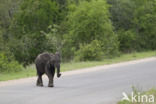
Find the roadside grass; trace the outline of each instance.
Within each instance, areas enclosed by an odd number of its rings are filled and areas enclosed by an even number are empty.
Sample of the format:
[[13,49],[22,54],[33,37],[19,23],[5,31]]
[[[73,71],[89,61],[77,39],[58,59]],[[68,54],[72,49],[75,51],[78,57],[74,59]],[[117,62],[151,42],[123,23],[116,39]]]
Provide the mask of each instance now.
[[[92,67],[94,66],[103,65],[117,63],[127,61],[139,59],[150,57],[156,56],[156,52],[154,51],[149,51],[147,52],[139,52],[128,54],[123,54],[118,57],[113,58],[109,59],[105,59],[101,61],[94,61],[80,62],[76,62],[72,61],[68,63],[62,63],[61,66],[61,70],[62,72],[67,71],[74,70],[82,68]],[[16,79],[28,77],[36,76],[36,74],[35,65],[33,64],[26,67],[26,68],[19,72],[13,73],[14,72],[10,73],[0,73],[0,81],[3,81]]]
[[[134,95],[138,95],[136,97],[137,102],[132,102],[130,95],[128,95],[128,96],[130,100],[131,101],[126,100],[120,101],[116,104],[156,104],[155,97],[156,99],[156,89],[154,88],[150,89],[147,91],[140,91],[135,89],[137,88],[133,88],[133,91]],[[154,102],[150,102],[151,100],[150,101],[148,100],[152,97],[150,97],[151,95],[154,96]],[[145,97],[141,97],[143,96],[147,96],[147,98]]]

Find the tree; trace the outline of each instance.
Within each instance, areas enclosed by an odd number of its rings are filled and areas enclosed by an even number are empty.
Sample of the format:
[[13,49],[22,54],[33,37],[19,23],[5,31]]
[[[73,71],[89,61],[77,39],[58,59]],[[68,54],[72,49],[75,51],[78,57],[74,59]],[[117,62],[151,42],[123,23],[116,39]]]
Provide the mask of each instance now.
[[4,39],[7,40],[8,39],[9,31],[9,27],[13,18],[14,15],[18,9],[19,6],[23,0],[0,0],[0,26],[2,33]]
[[135,6],[136,4],[131,0],[107,0],[109,4],[111,4],[110,12],[111,14],[111,19],[115,28],[116,32],[117,31],[121,29],[127,30],[132,28],[133,27],[133,23],[134,15],[133,16],[136,6]]
[[136,29],[136,32],[139,36],[138,40],[139,42],[140,48],[145,50],[149,49],[148,50],[152,49],[152,50],[156,49],[156,34],[155,36],[156,30],[156,1],[154,0],[143,0],[137,1],[133,0],[137,6],[136,10],[134,12],[134,20],[133,20],[135,31]]
[[15,58],[20,62],[24,63],[25,65],[33,62],[36,56],[40,53],[44,51],[49,51],[49,47],[47,45],[47,39],[45,34],[42,33],[46,32],[50,32],[48,28],[50,25],[57,24],[59,17],[59,11],[58,6],[56,3],[56,2],[49,0],[24,0],[20,7],[19,11],[17,13],[14,17],[14,19],[10,28],[10,44],[9,44],[11,52],[14,53]]
[[[133,49],[131,48],[133,50],[139,51],[142,50],[147,50],[156,49],[156,43],[155,41],[156,37],[155,33],[156,27],[156,1],[154,0],[108,0],[108,3],[112,5],[110,9],[111,17],[111,19],[115,28],[116,32],[121,34],[118,34],[121,48],[120,46],[121,51],[126,50],[128,51],[130,47],[133,47]],[[130,43],[131,40],[135,40],[135,42]],[[133,38],[134,39],[130,38],[132,35],[131,33],[133,33]],[[135,46],[134,48],[133,46],[135,45],[133,43],[137,44]],[[126,47],[128,46],[129,48],[127,49]],[[127,35],[129,34],[130,36]],[[122,34],[121,32],[122,30]],[[124,40],[123,38],[124,36]],[[127,42],[125,41],[127,40]],[[129,46],[128,44],[129,42]],[[126,45],[125,43],[126,42]]]
[[3,41],[1,29],[0,31],[0,52],[3,48]]
[[45,32],[49,31],[47,30],[49,25],[57,23],[58,16],[58,7],[56,3],[51,1],[52,0],[25,0],[22,4],[20,10],[16,15],[12,25],[13,25],[12,28],[17,30],[18,31],[14,31],[19,35],[18,37],[20,37],[20,35],[22,35],[26,33],[40,33],[40,31],[45,31]]
[[117,53],[118,47],[118,43],[117,38],[113,31],[113,27],[111,22],[109,18],[110,15],[108,9],[109,9],[109,5],[103,0],[98,0],[94,1],[95,0],[88,2],[84,1],[80,2],[78,6],[74,5],[70,6],[70,10],[68,15],[67,18],[68,19],[67,23],[69,27],[68,28],[68,32],[65,36],[65,40],[66,42],[64,46],[65,46],[65,49],[63,50],[65,55],[69,57],[74,55],[74,51],[76,51],[80,48],[80,44],[90,44],[93,40],[97,40],[101,42],[101,46],[104,53],[104,55],[113,55]]

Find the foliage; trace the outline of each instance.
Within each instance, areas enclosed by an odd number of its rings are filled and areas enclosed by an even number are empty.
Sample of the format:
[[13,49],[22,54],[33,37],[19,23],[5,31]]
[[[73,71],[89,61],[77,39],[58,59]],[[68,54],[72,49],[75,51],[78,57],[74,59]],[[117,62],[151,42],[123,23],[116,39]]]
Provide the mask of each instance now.
[[97,40],[93,40],[90,44],[83,44],[85,45],[80,44],[80,48],[76,53],[76,60],[83,61],[87,61],[100,60],[104,57],[101,56],[103,56],[103,52],[101,47],[101,43]]
[[22,65],[20,65],[17,61],[16,62],[12,56],[5,54],[7,53],[1,52],[0,53],[0,72],[17,72],[22,70],[23,69]]
[[58,8],[56,3],[51,1],[52,0],[24,0],[19,11],[16,15],[12,25],[13,25],[12,28],[18,30],[14,32],[16,32],[17,37],[21,37],[21,35],[20,33],[24,34],[27,33],[40,33],[40,31],[47,31],[48,26],[57,21],[59,15],[58,14]]
[[111,19],[113,23],[113,26],[114,24],[116,30],[122,29],[126,30],[130,29],[133,25],[133,17],[134,19],[133,13],[135,10],[135,3],[131,0],[107,0],[109,4],[111,4],[110,12],[111,14]]
[[46,36],[47,42],[47,46],[50,48],[48,49],[52,51],[50,52],[56,52],[57,51],[61,52],[61,50],[63,45],[62,34],[61,36],[59,31],[60,29],[61,31],[60,26],[56,25],[52,25],[51,27],[51,25],[48,27],[50,31],[48,33],[44,33]]
[[49,46],[47,42],[48,41],[45,34],[42,33],[47,32],[48,32],[48,26],[54,23],[58,23],[57,22],[59,18],[59,10],[57,5],[55,1],[47,0],[24,0],[24,1],[21,5],[20,9],[15,16],[10,29],[11,33],[9,46],[10,46],[10,50],[14,55],[16,59],[17,60],[25,65],[29,64],[33,62],[34,62],[35,57],[40,53],[44,51],[48,51],[50,50]]
[[9,50],[8,44],[5,44],[8,42],[5,42],[5,38],[4,38],[2,30],[1,32],[1,27],[0,29],[0,53],[2,51],[9,55],[11,55],[10,51]]
[[133,23],[134,21],[134,27],[136,31],[136,32],[139,36],[138,40],[139,42],[140,47],[143,49],[152,49],[152,50],[156,49],[156,34],[155,36],[156,30],[156,1],[154,0],[142,0],[142,2],[136,1],[134,0],[137,5],[137,7],[135,11],[134,12],[134,18]]
[[[156,0],[106,0],[87,0],[0,0],[0,52],[4,52],[6,54],[14,57],[14,59],[22,64],[27,65],[34,62],[35,57],[40,53],[46,51],[53,52],[60,51],[64,60],[65,61],[77,58],[77,60],[97,60],[101,58],[112,57],[119,54],[119,52],[131,52],[149,50],[155,50],[156,48],[156,7]],[[96,43],[100,45],[98,47]],[[86,59],[83,57],[87,57]]]
[[109,12],[108,10],[109,6],[105,1],[101,0],[96,0],[98,1],[91,1],[89,2],[83,1],[77,6],[75,5],[69,6],[71,11],[69,11],[69,13],[67,17],[68,21],[67,20],[68,27],[68,31],[65,35],[65,44],[64,55],[66,55],[68,57],[72,56],[75,53],[73,52],[79,50],[79,49],[80,44],[87,44],[91,43],[91,41],[95,40],[99,40],[101,43],[101,47],[104,52],[105,53],[109,55],[114,54],[118,51],[118,43],[117,38],[113,31],[113,27],[109,18]]
[[137,46],[136,33],[134,31],[130,30],[124,31],[125,30],[122,30],[118,31],[118,38],[120,42],[120,50],[123,52],[132,52],[136,50]]
[[16,13],[16,12],[18,9],[20,5],[23,0],[0,0],[0,29],[1,29],[4,40],[7,40],[9,37],[9,26],[10,26],[13,19],[13,17]]
[[[133,30],[133,37],[136,39],[133,39],[138,41],[134,43],[138,46],[132,49],[137,51],[144,50],[152,50],[156,49],[156,40],[155,42],[156,36],[155,34],[156,30],[156,1],[154,0],[108,0],[108,3],[112,5],[110,9],[111,17],[111,19],[115,28],[116,31],[121,33],[122,30],[129,31]],[[120,46],[122,46],[121,52],[122,51],[125,50],[130,50],[126,48],[128,47],[123,47],[125,44],[125,42],[124,43],[122,39],[120,42]],[[119,38],[123,37],[125,37],[120,35]],[[123,35],[125,33],[124,31]],[[125,41],[127,40],[123,40]]]
[[12,38],[9,43],[10,50],[14,55],[16,59],[17,60],[21,63],[25,65],[29,64],[34,62],[34,60],[38,54],[42,52],[47,49],[45,36],[44,34],[36,35],[35,33],[30,35],[32,37],[23,36],[20,40],[15,38]]
[[3,48],[3,39],[1,29],[0,31],[0,50],[4,49]]

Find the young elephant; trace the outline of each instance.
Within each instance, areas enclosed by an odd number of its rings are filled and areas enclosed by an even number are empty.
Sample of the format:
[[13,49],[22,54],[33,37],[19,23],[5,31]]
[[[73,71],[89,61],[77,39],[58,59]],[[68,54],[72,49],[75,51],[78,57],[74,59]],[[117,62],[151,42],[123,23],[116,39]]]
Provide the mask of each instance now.
[[55,72],[55,68],[57,68],[57,77],[59,78],[61,76],[60,71],[60,54],[57,52],[54,54],[46,52],[43,53],[38,55],[36,59],[35,60],[36,68],[38,77],[36,85],[39,86],[43,86],[42,77],[42,76],[44,73],[48,76],[49,80],[48,88],[49,87],[53,87],[54,86],[53,81],[54,76]]

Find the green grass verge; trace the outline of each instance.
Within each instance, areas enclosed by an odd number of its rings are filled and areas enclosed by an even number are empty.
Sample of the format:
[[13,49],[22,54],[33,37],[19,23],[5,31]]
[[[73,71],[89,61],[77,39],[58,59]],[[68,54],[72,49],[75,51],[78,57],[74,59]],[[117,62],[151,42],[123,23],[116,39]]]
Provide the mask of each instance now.
[[[120,101],[116,104],[156,104],[155,97],[156,99],[156,89],[154,88],[151,89],[147,91],[139,91],[135,89],[134,91],[133,89],[134,94],[137,95],[136,100],[138,101],[136,102],[133,101],[133,103],[130,96],[132,95],[128,95],[130,100],[130,101],[125,100],[121,101]],[[148,98],[150,95],[154,96],[154,102],[149,102],[149,98],[145,99],[147,98],[142,98],[142,96],[144,96],[145,94]],[[140,98],[140,101],[137,99],[138,98]],[[142,103],[142,101],[143,101],[143,102]]]
[[[101,65],[110,64],[122,62],[127,61],[139,59],[155,56],[156,56],[156,52],[154,51],[150,51],[146,52],[139,52],[128,54],[124,54],[119,57],[117,57],[109,59],[105,59],[101,61],[94,61],[80,62],[76,62],[62,63],[61,66],[61,71],[64,71],[62,72],[66,71],[75,70],[77,69],[91,67]],[[35,66],[33,65],[31,65],[27,67],[26,68],[19,72],[9,73],[0,73],[0,81],[4,81],[9,80],[22,78],[35,76],[36,74]]]

